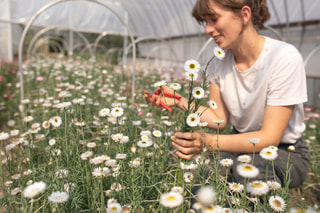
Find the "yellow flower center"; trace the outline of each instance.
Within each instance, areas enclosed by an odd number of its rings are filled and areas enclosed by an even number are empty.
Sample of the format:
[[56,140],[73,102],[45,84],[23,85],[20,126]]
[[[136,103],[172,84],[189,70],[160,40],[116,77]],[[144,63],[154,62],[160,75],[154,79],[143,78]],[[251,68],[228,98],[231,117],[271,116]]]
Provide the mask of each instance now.
[[177,198],[174,196],[169,196],[165,199],[168,201],[175,201]]
[[194,69],[195,68],[195,64],[191,63],[189,66],[190,69]]
[[141,144],[147,144],[147,142],[146,141],[142,141]]
[[266,151],[265,154],[269,156],[272,156],[272,152],[268,151]]
[[110,208],[112,209],[111,210],[115,211],[119,209],[115,206],[114,206]]
[[282,203],[278,200],[274,200],[273,203],[276,207],[281,207],[282,205]]
[[263,187],[261,186],[263,185],[259,182],[254,182],[253,184],[252,182],[252,187],[257,188]]
[[252,171],[253,169],[253,167],[249,165],[245,165],[244,167],[243,165],[243,169],[248,171]]
[[220,55],[223,53],[221,51],[217,51],[217,54]]
[[197,95],[200,95],[201,93],[202,92],[198,90],[194,93]]
[[206,206],[205,208],[206,210],[210,210],[213,211],[214,209],[214,207],[212,206]]

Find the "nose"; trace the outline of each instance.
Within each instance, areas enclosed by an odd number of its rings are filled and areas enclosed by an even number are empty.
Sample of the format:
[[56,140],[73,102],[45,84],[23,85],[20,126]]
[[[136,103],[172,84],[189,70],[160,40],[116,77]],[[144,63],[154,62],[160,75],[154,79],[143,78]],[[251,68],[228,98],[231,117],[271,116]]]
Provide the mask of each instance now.
[[214,25],[212,23],[208,22],[207,22],[205,26],[205,32],[207,35],[211,35],[214,31]]

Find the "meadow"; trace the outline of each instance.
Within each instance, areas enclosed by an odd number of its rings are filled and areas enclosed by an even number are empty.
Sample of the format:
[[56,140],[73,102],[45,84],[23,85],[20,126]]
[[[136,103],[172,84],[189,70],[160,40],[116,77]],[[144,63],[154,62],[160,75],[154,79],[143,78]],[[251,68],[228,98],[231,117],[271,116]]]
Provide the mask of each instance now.
[[[137,70],[135,79],[136,85],[135,103],[131,102],[131,94],[132,76],[130,67],[124,68],[106,63],[78,58],[71,60],[61,57],[48,57],[37,59],[23,65],[25,98],[20,103],[20,88],[18,66],[14,64],[2,64],[0,75],[0,125],[1,159],[0,163],[1,207],[3,212],[318,212],[320,201],[320,129],[319,110],[305,106],[305,115],[306,129],[305,136],[311,155],[311,162],[308,178],[303,185],[296,189],[289,189],[287,183],[280,187],[274,182],[256,182],[252,179],[248,180],[247,185],[226,182],[226,177],[218,176],[221,165],[227,167],[233,163],[219,157],[218,152],[205,152],[190,161],[182,161],[176,157],[169,137],[185,126],[184,112],[173,108],[174,113],[147,104],[143,96],[145,88],[153,90],[160,84],[174,84],[182,87],[177,91],[184,96],[190,95],[190,82],[185,77],[184,72],[171,69],[155,69],[146,67]],[[191,210],[191,190],[196,185],[203,189],[199,196],[200,202],[196,203],[195,210]],[[216,133],[202,125],[197,125],[196,129]],[[208,96],[206,91],[201,101],[206,104]],[[250,184],[259,191],[247,191]],[[194,85],[202,85],[201,77]],[[213,172],[207,175],[209,167]],[[205,187],[208,183],[212,187]]]

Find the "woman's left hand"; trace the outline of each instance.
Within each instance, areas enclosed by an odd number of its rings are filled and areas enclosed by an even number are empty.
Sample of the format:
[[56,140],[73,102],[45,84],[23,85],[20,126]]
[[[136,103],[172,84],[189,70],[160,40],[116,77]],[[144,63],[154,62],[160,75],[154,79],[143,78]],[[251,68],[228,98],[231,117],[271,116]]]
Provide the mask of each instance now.
[[172,141],[172,145],[178,150],[176,152],[177,156],[183,159],[189,160],[195,156],[202,152],[203,148],[205,133],[201,131],[202,132],[198,131],[199,132],[183,132],[185,133],[180,132],[176,132],[174,136],[171,136]]

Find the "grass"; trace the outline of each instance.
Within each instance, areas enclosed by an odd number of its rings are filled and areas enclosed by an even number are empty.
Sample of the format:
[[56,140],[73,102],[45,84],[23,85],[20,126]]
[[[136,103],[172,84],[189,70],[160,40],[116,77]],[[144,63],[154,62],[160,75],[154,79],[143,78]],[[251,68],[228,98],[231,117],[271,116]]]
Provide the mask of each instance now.
[[[180,121],[184,114],[176,109],[174,114],[146,105],[142,92],[147,88],[154,88],[154,83],[163,80],[155,70],[137,71],[136,82],[138,92],[135,97],[136,103],[131,105],[131,78],[130,71],[123,72],[120,68],[102,63],[91,64],[87,61],[70,61],[52,58],[34,61],[31,65],[26,65],[24,78],[25,96],[24,104],[20,107],[18,78],[16,74],[17,66],[10,64],[2,65],[0,86],[1,90],[1,165],[0,169],[2,196],[0,206],[8,212],[107,212],[115,212],[120,209],[131,208],[132,212],[183,212],[190,208],[191,188],[198,184],[204,185],[207,181],[213,185],[216,195],[215,205],[226,207],[226,202],[233,211],[239,210],[271,212],[270,205],[257,199],[253,202],[249,200],[252,196],[243,192],[238,194],[230,192],[223,177],[212,175],[207,180],[203,178],[208,166],[195,160],[187,162],[189,166],[194,165],[197,169],[180,170],[179,161],[174,154],[169,136],[183,125]],[[294,208],[319,210],[320,173],[319,158],[320,137],[319,110],[306,110],[306,137],[311,153],[311,164],[307,181],[297,189],[289,189],[284,187],[272,193],[284,197],[287,207],[284,211],[293,211]],[[182,187],[183,203],[175,208],[168,208],[160,204],[161,197],[172,190],[176,185]],[[31,199],[26,196],[27,185],[41,181],[45,183],[46,188]],[[169,82],[181,82],[182,88],[179,94],[188,95],[188,87],[179,73],[171,74]],[[209,166],[217,169],[219,162],[213,153],[206,153],[198,157],[204,161],[213,157]],[[53,202],[48,200],[49,196],[58,191],[66,192],[69,196],[65,201],[61,195],[59,201]],[[193,178],[190,182],[185,181],[184,173],[192,174]],[[111,110],[108,115],[101,115],[103,109]],[[239,202],[232,204],[233,198],[238,198]],[[44,127],[45,122],[51,123],[48,128]],[[268,199],[269,195],[263,195],[262,200]],[[4,140],[6,132],[10,137]],[[147,142],[143,141],[143,137],[148,137]],[[36,80],[40,75],[44,80]],[[159,131],[157,135],[153,134],[155,130]],[[111,112],[118,116],[110,116]]]

